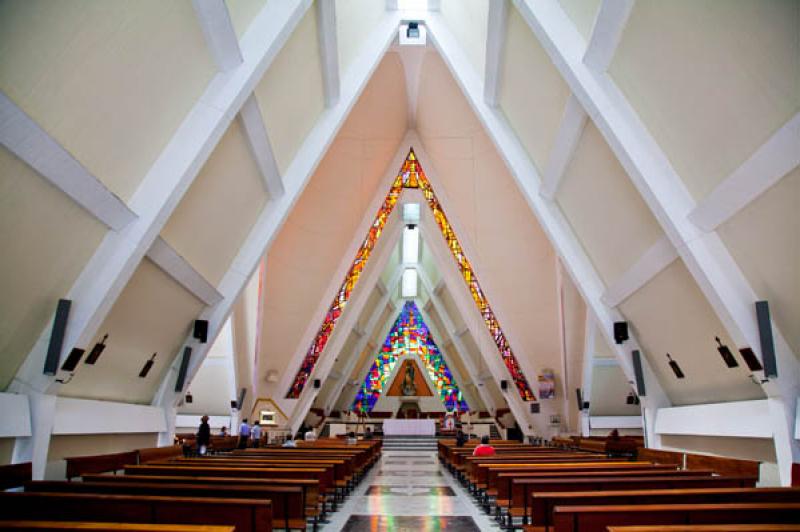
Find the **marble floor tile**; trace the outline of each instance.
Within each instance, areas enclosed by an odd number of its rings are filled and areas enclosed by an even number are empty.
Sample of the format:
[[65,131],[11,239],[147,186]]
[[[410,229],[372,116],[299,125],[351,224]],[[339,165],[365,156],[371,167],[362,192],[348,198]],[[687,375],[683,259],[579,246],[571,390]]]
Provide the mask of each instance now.
[[343,532],[360,532],[364,531],[375,532],[416,532],[432,530],[443,532],[481,532],[472,518],[468,516],[376,516],[362,515],[352,515],[343,528]]

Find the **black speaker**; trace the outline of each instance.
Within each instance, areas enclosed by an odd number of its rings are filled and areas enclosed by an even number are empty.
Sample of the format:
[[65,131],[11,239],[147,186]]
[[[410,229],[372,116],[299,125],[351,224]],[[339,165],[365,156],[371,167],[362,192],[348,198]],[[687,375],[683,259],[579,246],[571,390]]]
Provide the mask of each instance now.
[[78,348],[73,348],[61,368],[62,371],[73,372],[79,363],[81,358],[85,352],[85,350]]
[[588,411],[590,407],[590,402],[588,401],[584,401],[583,404],[583,410],[587,410]]
[[714,337],[717,344],[717,349],[723,359],[723,360],[728,368],[733,368],[738,367],[738,363],[730,350],[726,345],[722,344],[720,337]]
[[247,389],[245,388],[241,388],[240,391],[237,403],[237,410],[241,410],[243,405],[244,399],[246,395]]
[[761,352],[765,376],[769,378],[778,376],[777,365],[775,356],[774,345],[769,306],[767,301],[757,301],[755,304],[759,331]]
[[192,350],[190,347],[185,347],[183,354],[175,387],[175,392],[182,392],[184,386],[189,364],[191,358]]
[[100,342],[96,343],[95,345],[86,359],[84,364],[90,365],[94,365],[97,361],[104,350],[106,346],[106,342],[108,338],[108,334],[105,334]]
[[151,357],[147,360],[142,368],[139,373],[139,378],[146,378],[149,372],[153,366],[157,353],[153,353]]
[[748,367],[750,371],[754,372],[763,370],[763,366],[751,348],[745,347],[739,350],[739,351],[743,359]]
[[668,363],[676,377],[676,378],[680,379],[684,379],[685,375],[679,365],[678,362],[673,359],[668,352],[666,355],[668,359]]
[[536,414],[540,413],[540,403],[534,402],[530,404],[530,411],[532,414]]
[[319,379],[314,379],[313,384],[314,389],[320,389],[321,387],[321,380]]
[[644,381],[642,364],[641,359],[641,355],[638,350],[634,350],[631,354],[632,358],[632,362],[636,381],[637,391],[638,396],[642,397],[646,396],[645,381]]
[[231,402],[230,400],[230,408],[233,409],[238,409],[238,404],[236,400],[232,400]]
[[579,410],[583,410],[583,404],[582,393],[580,388],[576,388],[577,405]]
[[194,326],[193,337],[198,340],[202,343],[206,343],[208,338],[208,320],[194,320]]
[[502,391],[506,391],[508,388],[508,381],[506,380],[501,380],[500,383],[500,387]]
[[628,326],[627,322],[623,321],[619,322],[614,322],[614,327],[613,331],[616,344],[621,344],[625,341],[629,339]]
[[62,350],[65,332],[72,300],[63,299],[59,299],[45,361],[43,373],[47,375],[55,375],[59,366],[61,350]]
[[193,403],[193,397],[191,393],[187,393],[185,397],[185,402],[186,404],[190,404]]

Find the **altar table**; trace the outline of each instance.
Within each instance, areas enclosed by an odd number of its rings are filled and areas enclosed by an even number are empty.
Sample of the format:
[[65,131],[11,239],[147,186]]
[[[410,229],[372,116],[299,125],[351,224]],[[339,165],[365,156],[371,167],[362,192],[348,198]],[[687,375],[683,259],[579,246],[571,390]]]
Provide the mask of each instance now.
[[435,436],[436,430],[434,420],[430,419],[387,419],[383,421],[383,431],[384,435],[393,436]]

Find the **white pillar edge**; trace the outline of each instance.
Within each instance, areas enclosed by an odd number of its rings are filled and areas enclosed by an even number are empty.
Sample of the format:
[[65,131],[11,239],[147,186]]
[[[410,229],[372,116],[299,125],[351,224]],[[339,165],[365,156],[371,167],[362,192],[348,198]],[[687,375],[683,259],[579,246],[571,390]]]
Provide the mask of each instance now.
[[800,113],[798,113],[777,131],[744,162],[709,193],[689,214],[689,219],[698,227],[704,231],[712,231],[738,213],[767,190],[776,184],[800,164]]
[[0,90],[0,143],[50,183],[64,193],[97,220],[114,231],[121,231],[138,217],[128,206],[93,175],[56,140],[52,137],[6,95]]
[[255,94],[251,94],[245,101],[239,113],[239,119],[246,136],[249,147],[260,173],[266,191],[271,199],[275,199],[285,194],[285,189],[270,140],[264,123],[262,114]]
[[220,72],[227,72],[239,66],[243,61],[242,55],[239,45],[239,41],[232,23],[229,12],[224,0],[192,0],[193,7],[208,47]]
[[631,12],[635,4],[635,0],[603,0],[599,8],[585,52],[583,62],[591,69],[598,72],[605,72],[612,61]]

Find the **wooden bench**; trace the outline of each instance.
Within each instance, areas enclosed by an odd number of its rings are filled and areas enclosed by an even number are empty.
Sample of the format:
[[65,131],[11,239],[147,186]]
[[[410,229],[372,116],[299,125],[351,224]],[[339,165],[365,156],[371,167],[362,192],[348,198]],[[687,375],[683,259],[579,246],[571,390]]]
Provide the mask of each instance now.
[[583,506],[649,504],[692,504],[739,503],[759,503],[764,502],[781,503],[800,502],[800,488],[718,488],[716,489],[669,489],[565,492],[538,492],[532,494],[531,508],[533,525],[548,526],[552,524],[552,514],[555,507],[574,506]]
[[606,532],[607,527],[617,525],[665,525],[770,523],[775,524],[797,524],[800,514],[800,503],[734,503],[730,504],[701,504],[574,506],[556,507],[554,514],[555,532]]
[[183,450],[181,446],[175,445],[173,446],[161,447],[137,449],[138,457],[137,464],[144,464],[150,462],[159,461],[181,456],[183,455]]
[[146,524],[142,523],[115,523],[52,521],[0,521],[0,530],[31,531],[61,531],[84,530],[95,532],[115,532],[119,531],[130,532],[234,532],[235,527],[231,526],[193,525]]
[[66,476],[68,480],[85,474],[100,473],[112,471],[116,472],[123,469],[128,465],[134,465],[138,464],[138,451],[125,452],[101,455],[74,457],[66,458]]
[[77,483],[52,481],[37,481],[25,484],[25,492],[44,493],[84,493],[126,495],[142,495],[172,497],[189,497],[196,498],[205,497],[231,499],[250,499],[271,500],[273,524],[282,524],[286,530],[293,529],[306,530],[305,504],[302,488],[283,485],[275,486],[263,485],[257,486],[235,485],[209,485],[201,483],[176,483],[146,482],[107,483],[86,481]]
[[247,499],[223,499],[120,495],[106,495],[71,493],[47,493],[3,492],[0,496],[0,505],[3,509],[2,520],[37,520],[45,510],[48,518],[52,520],[173,524],[206,524],[233,525],[238,532],[272,531],[271,503],[267,500]]
[[305,517],[317,520],[320,516],[319,507],[319,481],[315,479],[265,479],[243,478],[209,477],[134,475],[88,475],[83,477],[83,481],[108,484],[143,483],[183,484],[192,486],[197,484],[208,486],[224,488],[234,486],[254,487],[263,486],[287,486],[299,488],[303,493],[303,502],[305,509]]
[[0,491],[6,490],[12,488],[20,487],[32,479],[32,463],[30,462],[0,466]]
[[736,477],[675,475],[671,477],[653,476],[636,477],[616,476],[581,478],[523,478],[513,480],[514,490],[510,514],[514,517],[523,517],[523,523],[527,523],[530,516],[531,494],[545,492],[586,491],[590,490],[605,491],[663,489],[665,485],[673,489],[724,488],[754,488],[758,478],[747,476]]

